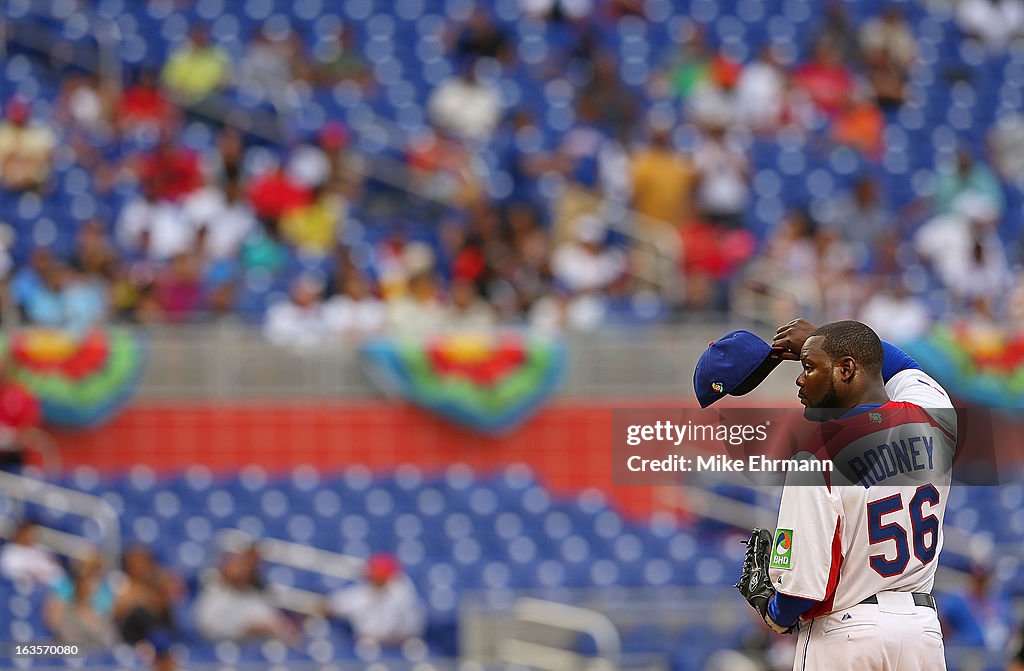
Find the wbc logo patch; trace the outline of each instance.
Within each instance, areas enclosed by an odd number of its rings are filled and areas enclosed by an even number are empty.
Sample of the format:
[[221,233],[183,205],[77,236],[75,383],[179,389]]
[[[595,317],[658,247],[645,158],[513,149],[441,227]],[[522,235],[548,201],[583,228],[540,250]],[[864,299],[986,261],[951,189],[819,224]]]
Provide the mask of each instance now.
[[720,393],[724,393],[724,385],[720,382],[712,382],[711,387],[715,392]]
[[792,569],[793,531],[788,529],[777,529],[770,563],[771,568],[787,570]]
[[872,412],[868,415],[871,422],[877,423],[881,423],[882,419],[881,413]]

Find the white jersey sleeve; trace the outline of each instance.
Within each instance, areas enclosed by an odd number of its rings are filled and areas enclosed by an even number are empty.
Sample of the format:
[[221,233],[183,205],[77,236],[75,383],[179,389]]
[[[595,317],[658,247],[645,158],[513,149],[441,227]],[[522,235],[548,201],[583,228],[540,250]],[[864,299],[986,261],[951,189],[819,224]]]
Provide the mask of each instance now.
[[[801,472],[799,486],[787,485],[784,489],[772,549],[769,574],[776,590],[783,594],[821,602],[833,590],[841,559],[842,506],[839,499],[827,484],[823,474],[814,474],[821,482],[808,483],[808,474]],[[805,453],[794,458],[814,458]]]
[[921,369],[907,369],[894,374],[885,385],[886,393],[892,401],[911,403],[921,408],[933,418],[944,431],[955,437],[957,433],[956,413],[950,398],[941,385]]

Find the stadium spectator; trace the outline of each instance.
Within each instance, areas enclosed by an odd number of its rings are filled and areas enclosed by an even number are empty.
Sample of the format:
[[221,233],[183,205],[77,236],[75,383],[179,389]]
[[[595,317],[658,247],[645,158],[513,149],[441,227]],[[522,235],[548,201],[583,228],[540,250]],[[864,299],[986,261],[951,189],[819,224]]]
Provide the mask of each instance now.
[[361,583],[336,591],[328,596],[327,610],[333,616],[347,620],[351,625],[358,639],[372,641],[385,646],[399,646],[406,640],[423,635],[426,621],[425,612],[413,583],[403,571],[397,559],[393,555],[381,553],[371,557],[366,561],[365,578]]
[[469,17],[458,32],[452,32],[449,39],[453,41],[452,51],[457,61],[466,59],[491,58],[504,63],[511,63],[515,57],[515,50],[510,48],[509,41],[502,27],[497,24],[489,11],[482,6],[477,5],[473,9]]
[[449,203],[472,212],[480,208],[484,194],[481,180],[484,170],[478,162],[478,158],[468,146],[454,139],[442,136],[426,129],[411,139],[406,159],[411,170],[412,181],[415,191],[437,201]]
[[1009,114],[1000,118],[987,134],[986,141],[987,146],[991,148],[992,162],[1001,177],[1017,189],[1024,189],[1024,116],[1017,114]]
[[404,253],[408,281],[406,289],[388,300],[388,328],[393,333],[418,335],[439,332],[447,327],[447,310],[436,277],[431,253],[429,262],[416,257],[427,258],[426,247],[421,252],[418,245],[409,245]]
[[112,242],[104,229],[103,225],[98,219],[90,219],[81,225],[75,240],[75,245],[71,258],[71,264],[74,269],[87,277],[107,281],[113,280],[118,260],[117,253]]
[[236,258],[244,241],[256,228],[257,224],[255,216],[244,197],[243,189],[238,180],[229,180],[224,183],[223,188],[207,187],[193,194],[184,204],[184,211],[197,235],[202,237],[201,251],[206,259],[214,261],[223,261]]
[[272,603],[266,590],[261,584],[258,571],[258,557],[249,552],[224,555],[217,573],[204,583],[194,605],[195,624],[201,635],[210,640],[241,640],[255,638],[277,638],[293,644],[298,641],[298,633],[294,626]]
[[693,193],[697,175],[692,162],[688,156],[673,147],[669,127],[656,124],[651,130],[649,144],[632,152],[630,169],[632,180],[632,207],[645,216],[674,228],[685,224],[693,214]]
[[685,294],[683,298],[686,308],[696,310],[723,310],[728,308],[728,297],[731,281],[740,266],[753,255],[757,241],[750,232],[739,230],[727,230],[722,225],[697,218],[681,230],[683,255],[682,260]]
[[815,44],[827,43],[834,51],[836,56],[841,62],[853,65],[858,63],[861,56],[858,41],[858,37],[854,22],[849,16],[843,2],[833,0],[826,5],[823,15],[823,22],[813,38]]
[[266,22],[261,29],[255,32],[238,66],[234,84],[258,98],[270,101],[280,113],[286,111],[298,103],[296,84],[310,78],[299,36],[290,29],[282,30]]
[[32,324],[54,328],[66,329],[79,334],[106,320],[109,300],[107,284],[103,281],[89,283],[61,261],[51,261],[40,268],[40,282],[22,294],[21,305],[27,320]]
[[828,202],[821,215],[822,223],[840,231],[846,240],[856,245],[862,258],[866,258],[870,251],[874,249],[881,235],[892,228],[895,224],[892,213],[883,201],[881,191],[875,178],[867,173],[857,178],[851,190],[842,193]]
[[313,81],[320,87],[330,88],[342,83],[349,82],[363,88],[369,88],[374,82],[371,71],[363,56],[363,52],[357,43],[357,35],[350,22],[343,22],[339,28],[337,34],[322,41],[313,49],[311,66]]
[[618,62],[612,55],[601,52],[592,64],[593,71],[590,80],[579,93],[579,98],[586,101],[590,107],[596,114],[595,123],[610,136],[617,139],[627,137],[637,122],[638,112],[634,96],[625,86],[618,75]]
[[[88,74],[69,74],[62,83],[61,90],[53,111],[53,120],[73,136],[73,141],[84,140],[88,142],[94,142],[105,133],[109,131],[109,116],[111,103],[109,85],[104,89],[104,85],[97,76]],[[85,136],[80,138],[80,133]],[[91,146],[90,150],[95,151]]]
[[768,243],[765,256],[770,262],[773,269],[770,281],[772,288],[789,295],[794,304],[785,309],[799,313],[811,313],[821,307],[821,291],[814,274],[818,268],[819,256],[818,233],[819,223],[803,210],[797,209],[790,212],[773,234]]
[[467,58],[460,66],[457,74],[443,81],[431,94],[428,101],[428,110],[431,121],[440,129],[451,136],[465,140],[486,141],[491,137],[498,124],[502,111],[501,99],[494,87],[480,80],[477,74],[477,62]]
[[289,211],[307,205],[311,202],[311,195],[308,189],[293,180],[287,172],[285,164],[277,161],[272,168],[252,180],[248,186],[248,198],[258,219],[275,224]]
[[1024,32],[1024,3],[1019,0],[964,0],[957,4],[956,11],[957,22],[964,33],[981,41],[991,50],[996,51],[1004,49],[1009,46],[1010,42]]
[[326,303],[324,308],[325,318],[329,332],[343,339],[356,339],[382,331],[387,321],[387,306],[372,294],[370,285],[366,277],[357,268],[347,268],[343,275],[342,292],[330,298]]
[[912,32],[901,11],[896,6],[888,6],[880,16],[866,22],[860,32],[860,41],[866,69],[867,78],[873,90],[877,103],[884,108],[896,107],[902,104],[905,98],[904,89],[909,73],[910,68],[917,54],[917,45]]
[[239,129],[230,125],[226,125],[217,134],[214,150],[206,152],[203,158],[202,172],[207,178],[209,185],[224,185],[229,182],[241,180],[243,175],[243,163],[246,148],[243,136]]
[[177,121],[177,109],[166,97],[159,85],[159,74],[151,68],[142,68],[134,81],[122,94],[116,106],[113,117],[114,124],[122,133],[149,132],[168,133]]
[[481,297],[474,282],[468,279],[460,278],[454,278],[451,284],[450,291],[451,300],[446,321],[450,329],[457,332],[464,331],[489,331],[497,327],[497,316],[493,307]]
[[293,281],[289,299],[271,305],[266,314],[263,330],[266,338],[274,344],[293,347],[309,347],[321,345],[328,340],[328,325],[325,307],[322,300],[323,282],[317,277],[310,275],[303,275]]
[[290,210],[281,218],[280,227],[282,237],[297,249],[300,254],[313,257],[326,257],[332,252],[338,243],[338,237],[344,223],[347,212],[347,203],[341,193],[341,187],[338,183],[320,185],[312,190],[312,202]]
[[996,230],[999,213],[985,196],[969,192],[961,195],[954,205],[955,213],[935,217],[924,224],[915,235],[914,245],[921,257],[931,264],[939,279],[961,306],[979,300],[994,302],[1010,287],[1011,279],[1004,246]]
[[889,286],[873,291],[861,308],[857,319],[872,327],[880,338],[892,342],[911,342],[927,334],[932,322],[928,307],[922,299],[907,290],[906,282],[901,278],[896,278],[889,282]]
[[864,87],[857,87],[844,103],[842,108],[833,120],[832,131],[833,140],[838,144],[852,147],[869,159],[875,161],[880,160],[883,149],[883,135],[885,127],[885,118]]
[[797,68],[794,72],[794,80],[798,86],[805,90],[821,112],[830,117],[834,117],[844,110],[848,99],[855,86],[854,76],[844,63],[849,62],[842,59],[841,52],[835,42],[820,40],[814,46],[812,59]]
[[194,103],[206,97],[227,81],[230,70],[230,62],[227,53],[217,45],[211,44],[206,26],[201,23],[195,23],[192,28],[188,40],[171,53],[162,71],[162,80],[169,91],[187,103]]
[[345,150],[348,143],[348,130],[339,122],[333,121],[324,124],[318,131],[312,141],[302,144],[292,150],[286,168],[287,173],[292,180],[306,188],[313,189],[330,181],[342,179],[345,166],[343,162]]
[[998,214],[1004,209],[1004,196],[1000,182],[989,166],[972,154],[965,146],[957,152],[954,165],[941,167],[936,176],[935,199],[935,209],[938,214],[948,214],[954,211],[957,200],[965,193],[970,192],[979,194],[987,198]]
[[626,267],[626,260],[620,251],[606,246],[607,231],[603,222],[591,215],[582,215],[572,222],[574,239],[563,243],[554,249],[551,260],[551,273],[559,293],[539,300],[531,309],[531,319],[536,329],[549,332],[563,330],[589,331],[597,327],[607,313],[608,303],[605,295],[622,276]]
[[156,304],[159,308],[162,322],[180,323],[195,321],[204,307],[204,293],[202,283],[201,257],[195,250],[189,250],[175,255],[159,273],[154,286]]
[[153,150],[142,157],[137,167],[139,179],[144,183],[146,189],[155,199],[177,202],[198,189],[204,184],[198,155],[191,150],[177,144],[177,139],[172,134],[164,132]]
[[76,643],[87,649],[111,649],[118,641],[118,632],[110,618],[110,613],[103,613],[96,604],[104,601],[104,583],[101,571],[88,564],[75,571],[70,590],[65,594],[52,594],[46,603],[44,619],[58,642]]
[[9,581],[24,582],[33,586],[51,587],[59,581],[65,574],[63,569],[51,552],[36,542],[37,523],[33,520],[26,518],[18,523],[9,541],[0,548],[0,576]]
[[666,64],[653,80],[652,92],[657,96],[672,95],[686,100],[710,74],[711,64],[714,58],[714,53],[708,44],[706,32],[702,27],[695,27],[690,24],[679,42],[678,50],[668,58]]
[[750,196],[749,180],[750,164],[744,150],[727,136],[725,124],[719,119],[708,125],[695,150],[693,158],[697,174],[696,195],[697,208],[700,215],[733,228],[742,227],[742,216]]
[[66,602],[72,601],[74,597],[74,580],[83,575],[97,577],[95,590],[91,598],[91,605],[97,613],[105,617],[109,617],[113,609],[114,595],[109,575],[107,561],[96,547],[89,546],[73,559],[71,566],[71,576],[62,575],[53,586],[53,596],[58,600]]
[[869,63],[875,58],[884,55],[900,70],[906,74],[917,56],[918,47],[912,31],[901,9],[894,5],[889,5],[877,16],[864,23],[860,30],[860,47],[865,59]]
[[783,118],[786,90],[787,74],[782,67],[775,49],[771,47],[763,47],[755,59],[743,66],[736,87],[735,97],[736,117],[738,122],[757,132],[766,132],[774,130],[779,126]]
[[112,617],[124,642],[135,643],[160,633],[175,631],[174,607],[184,592],[184,585],[180,579],[156,562],[151,552],[145,547],[136,545],[128,548],[124,553],[122,560],[123,577],[116,589],[112,610]]
[[15,96],[8,100],[5,110],[5,117],[0,126],[0,186],[11,190],[20,191],[41,188],[48,180],[50,175],[53,153],[57,145],[57,138],[53,131],[44,123],[33,120],[30,105],[25,99]]
[[123,208],[115,227],[115,239],[121,247],[131,253],[141,255],[156,261],[164,261],[191,249],[195,240],[195,228],[183,209],[178,204],[158,199],[157,186],[153,182],[143,181],[141,193]]

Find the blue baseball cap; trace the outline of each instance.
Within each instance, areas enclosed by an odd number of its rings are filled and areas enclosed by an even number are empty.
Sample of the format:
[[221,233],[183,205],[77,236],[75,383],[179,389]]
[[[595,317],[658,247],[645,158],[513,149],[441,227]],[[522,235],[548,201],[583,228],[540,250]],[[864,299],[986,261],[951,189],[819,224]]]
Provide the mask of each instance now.
[[745,330],[736,330],[711,343],[698,360],[693,377],[695,394],[703,409],[725,396],[734,392],[746,393],[751,390],[743,388],[744,381],[764,363],[771,351],[771,346],[757,335]]

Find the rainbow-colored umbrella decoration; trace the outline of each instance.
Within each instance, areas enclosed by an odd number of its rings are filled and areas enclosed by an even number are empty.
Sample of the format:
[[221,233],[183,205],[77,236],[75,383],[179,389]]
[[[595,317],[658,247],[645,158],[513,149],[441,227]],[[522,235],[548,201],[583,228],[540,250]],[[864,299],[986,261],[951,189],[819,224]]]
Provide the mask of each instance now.
[[426,340],[385,338],[365,342],[362,352],[370,377],[387,393],[400,396],[456,422],[485,433],[493,434],[508,431],[523,422],[549,398],[562,380],[566,360],[564,346],[557,342],[531,338],[515,333],[491,334],[455,334],[439,335]]
[[76,428],[95,426],[111,418],[134,393],[145,366],[146,349],[142,340],[129,330],[112,328],[95,330],[79,335],[63,331],[46,329],[29,329],[0,337],[0,348],[8,362],[10,375],[38,397],[42,406],[44,421],[49,425]]
[[1024,408],[1024,335],[1007,333],[999,330],[970,328],[967,324],[937,325],[928,335],[913,342],[904,344],[903,348],[912,356],[955,397],[975,404],[998,408]]

